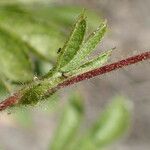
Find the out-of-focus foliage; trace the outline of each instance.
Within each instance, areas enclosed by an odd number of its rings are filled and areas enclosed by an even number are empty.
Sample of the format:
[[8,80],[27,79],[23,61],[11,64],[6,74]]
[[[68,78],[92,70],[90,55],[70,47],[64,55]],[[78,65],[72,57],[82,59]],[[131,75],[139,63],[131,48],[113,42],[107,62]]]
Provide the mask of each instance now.
[[0,81],[0,100],[3,100],[1,99],[6,98],[6,96],[10,95],[9,94],[9,90],[6,84],[1,80]]
[[[81,6],[70,6],[56,5],[47,1],[38,1],[38,2],[18,0],[10,1],[4,0],[6,1],[0,1],[0,32],[1,30],[0,39],[0,63],[1,65],[0,76],[5,83],[9,82],[9,86],[11,86],[12,82],[18,83],[27,82],[31,82],[33,78],[33,74],[38,75],[43,75],[49,71],[52,68],[57,56],[57,50],[62,47],[67,35],[70,29],[70,25],[72,25],[75,18],[83,9]],[[91,30],[101,22],[101,20],[98,14],[90,10],[86,10],[87,15],[89,24],[89,30]]]
[[63,150],[61,149],[70,150],[98,150],[103,148],[109,145],[119,139],[125,132],[128,128],[130,123],[131,111],[131,105],[129,101],[122,97],[118,97],[114,98],[112,103],[108,106],[106,108],[104,112],[97,119],[95,124],[83,134],[77,134],[77,126],[79,130],[79,126],[81,123],[81,119],[83,115],[83,104],[81,97],[76,96],[76,97],[70,99],[68,105],[65,109],[58,127],[57,126],[56,131],[54,137],[54,138],[50,146],[50,149],[57,150]]
[[[84,107],[83,99],[81,95],[77,93],[72,93],[67,103],[63,109],[55,109],[55,111],[59,111],[60,115],[61,113],[60,119],[54,133],[52,141],[51,141],[48,149],[57,150],[63,150],[61,149],[70,150],[99,150],[109,146],[113,143],[119,140],[127,131],[131,122],[131,102],[129,101],[125,98],[121,96],[118,96],[112,99],[112,101],[97,118],[95,122],[96,123],[93,123],[89,129],[84,130],[84,133],[82,130],[83,121],[86,109]],[[12,114],[14,118],[19,125],[20,127],[33,129],[34,127],[34,123],[32,118],[32,114],[29,109],[23,108],[17,108],[19,109],[15,109],[15,113]],[[58,95],[54,95],[53,100],[48,102],[50,103],[48,104],[43,105],[41,111],[45,106],[49,115],[52,108],[55,108],[55,104],[58,106],[55,102],[59,99]],[[45,111],[44,109],[43,114]]]
[[[50,7],[50,9],[46,4],[45,7],[40,7],[40,5],[38,9],[41,11],[34,11],[33,11],[35,15],[40,16],[41,16],[40,18],[44,19],[42,20],[47,20],[51,22],[52,19],[53,21],[56,25],[65,28],[66,30],[68,26],[72,25],[73,21],[74,17],[75,18],[82,12],[83,8],[82,6],[78,6],[64,5],[65,6],[61,5],[56,6],[56,5]],[[97,26],[100,24],[101,19],[99,15],[94,11],[87,9],[86,8],[86,12],[88,19],[88,25],[91,30],[98,27]],[[50,18],[51,16],[51,20]],[[48,14],[50,15],[47,15]]]
[[[20,5],[14,4],[12,5],[4,5],[0,6],[0,18],[1,22],[0,25],[13,34],[17,34],[15,35],[21,40],[25,42],[30,46],[28,49],[29,52],[33,52],[37,55],[44,59],[48,60],[53,59],[56,55],[55,51],[56,52],[63,42],[64,37],[63,32],[59,31],[60,29],[53,25],[53,23],[48,23],[47,20],[41,20],[39,16],[36,17],[32,12],[32,8],[30,9],[26,9],[29,7],[22,5],[24,6]],[[37,11],[39,11],[38,8]]]
[[[68,7],[64,6],[60,6],[40,4],[28,4],[24,5],[18,4],[13,4],[11,5],[0,5],[0,18],[1,22],[0,24],[11,32],[12,32],[18,35],[20,39],[26,42],[31,46],[30,51],[36,51],[38,55],[39,55],[47,60],[50,60],[55,59],[56,55],[57,49],[62,46],[63,43],[67,33],[68,26],[70,26],[73,22],[75,17],[82,11],[81,7],[69,6]],[[92,28],[99,24],[100,20],[98,16],[90,11],[88,11],[87,15],[89,19],[91,22],[90,27]],[[92,22],[93,18],[94,18],[96,19]]]
[[67,149],[67,148],[71,143],[74,139],[76,135],[78,127],[79,127],[81,120],[81,119],[83,115],[83,105],[80,96],[76,95],[72,95],[72,96],[69,100],[69,105],[64,108],[64,111],[61,118],[60,122],[58,126],[55,134],[54,137],[53,141],[50,147],[52,147],[49,149],[56,150]]
[[19,3],[28,3],[41,2],[41,1],[44,2],[53,2],[55,0],[1,0],[0,2],[2,5],[2,3],[6,4]]
[[26,50],[28,49],[27,45],[14,36],[9,33],[5,30],[0,27],[0,63],[1,67],[0,72],[2,74],[7,78],[13,81],[18,81],[23,82],[27,81],[32,80],[33,76],[32,68],[31,63],[27,54],[26,55]]
[[83,138],[84,139],[81,139],[78,146],[80,147],[79,150],[83,150],[85,149],[92,150],[96,149],[94,150],[100,149],[110,144],[120,138],[127,129],[128,129],[130,121],[130,112],[131,104],[122,97],[116,97],[113,101],[100,116],[99,118],[93,126]]

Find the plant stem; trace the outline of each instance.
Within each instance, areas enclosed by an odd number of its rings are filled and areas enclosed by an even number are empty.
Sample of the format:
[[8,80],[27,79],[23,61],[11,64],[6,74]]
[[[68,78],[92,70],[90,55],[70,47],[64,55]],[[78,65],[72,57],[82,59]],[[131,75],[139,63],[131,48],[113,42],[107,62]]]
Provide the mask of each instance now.
[[[77,76],[71,78],[67,80],[60,84],[55,88],[54,89],[55,90],[71,85],[79,82],[85,80],[92,78],[96,76],[104,74],[120,68],[122,68],[126,66],[134,64],[142,61],[150,59],[150,51],[148,51],[128,58],[111,64],[106,65],[97,69],[92,70]],[[6,108],[14,105],[18,103],[21,97],[19,93],[20,92],[18,92],[1,102],[0,103],[0,111],[2,111],[6,109]],[[48,91],[53,91],[53,89],[48,89],[50,90]]]
[[4,100],[5,101],[0,102],[0,111],[2,111],[6,109],[8,107],[10,107],[18,103],[18,102],[20,98],[19,93],[15,93],[15,94],[11,96]]
[[69,86],[69,85],[77,83],[83,80],[86,80],[94,77],[100,75],[111,72],[111,71],[116,70],[120,68],[122,68],[126,66],[134,64],[139,62],[142,61],[149,59],[150,59],[150,51],[148,52],[142,53],[138,55],[133,56],[123,60],[110,64],[104,66],[97,69],[95,69],[91,71],[86,72],[77,76],[73,77],[70,79],[59,85],[61,87]]

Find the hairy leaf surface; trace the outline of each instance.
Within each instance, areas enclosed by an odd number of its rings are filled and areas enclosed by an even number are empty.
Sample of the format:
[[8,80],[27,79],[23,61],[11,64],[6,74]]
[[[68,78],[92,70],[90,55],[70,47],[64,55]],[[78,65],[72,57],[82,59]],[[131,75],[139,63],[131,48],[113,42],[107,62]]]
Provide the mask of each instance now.
[[88,72],[89,71],[100,67],[105,63],[107,62],[112,52],[112,50],[108,50],[110,51],[107,51],[102,54],[96,58],[95,58],[84,64],[77,69],[69,72],[70,73],[63,74],[67,76],[72,76],[73,74],[73,76],[84,73],[84,72]]
[[104,23],[102,23],[100,27],[94,32],[90,35],[86,42],[83,44],[82,45],[80,49],[70,62],[67,64],[69,65],[67,65],[62,68],[61,67],[61,71],[66,72],[68,72],[75,69],[79,67],[84,60],[94,49],[102,39],[103,38],[106,31],[106,27],[107,28],[105,21]]
[[70,36],[68,40],[65,44],[61,51],[60,50],[60,54],[58,58],[58,62],[57,67],[58,69],[63,67],[67,65],[73,58],[76,54],[78,50],[79,50],[84,38],[85,33],[86,29],[86,21],[84,15],[82,14],[79,18],[75,24],[75,26],[74,26]]

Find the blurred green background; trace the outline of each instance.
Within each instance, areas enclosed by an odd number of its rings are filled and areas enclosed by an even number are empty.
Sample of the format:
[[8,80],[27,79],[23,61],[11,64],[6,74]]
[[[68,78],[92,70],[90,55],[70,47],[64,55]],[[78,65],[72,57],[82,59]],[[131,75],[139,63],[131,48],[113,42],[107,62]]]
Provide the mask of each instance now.
[[[150,72],[149,63],[145,62],[134,66],[87,81],[75,85],[62,90],[51,98],[50,100],[41,104],[35,108],[21,108],[9,110],[0,114],[0,149],[5,150],[45,150],[49,149],[56,150],[63,149],[95,150],[99,149],[122,150],[149,150],[150,129],[149,108],[150,104],[149,100],[150,78]],[[150,34],[149,26],[150,22],[148,15],[150,10],[150,4],[149,0],[142,1],[138,0],[129,1],[125,0],[114,0],[110,1],[106,0],[59,0],[55,1],[51,0],[0,0],[0,27],[5,30],[9,31],[15,35],[16,39],[18,38],[27,43],[31,51],[27,51],[30,55],[34,64],[33,70],[36,76],[41,75],[48,71],[55,62],[58,48],[62,46],[68,34],[75,19],[84,7],[87,11],[89,31],[93,31],[99,24],[102,19],[107,19],[109,27],[109,32],[98,49],[100,52],[116,45],[117,49],[112,57],[111,62],[140,52],[140,49],[144,50],[149,48]],[[0,72],[1,79],[0,83],[1,95],[1,100],[7,96],[8,91],[12,91],[19,87],[2,77],[5,73],[8,78],[12,79],[16,82],[20,81],[24,82],[25,78],[21,77],[19,81],[5,70],[3,63],[3,56],[1,53],[0,58],[1,63]],[[122,138],[119,137],[128,129]],[[132,105],[134,105],[134,110],[131,110]],[[33,79],[33,73],[29,76]],[[115,96],[117,95],[124,95],[123,97]],[[3,30],[0,32],[2,36]],[[128,98],[130,101],[128,104]]]

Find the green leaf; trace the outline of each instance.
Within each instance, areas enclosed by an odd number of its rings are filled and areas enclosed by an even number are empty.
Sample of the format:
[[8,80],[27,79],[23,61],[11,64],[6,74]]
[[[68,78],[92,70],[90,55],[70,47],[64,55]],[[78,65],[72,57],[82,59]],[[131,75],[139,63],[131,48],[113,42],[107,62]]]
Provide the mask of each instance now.
[[75,56],[72,59],[67,65],[61,68],[61,71],[64,72],[68,72],[72,70],[74,70],[79,67],[84,60],[94,49],[102,39],[104,36],[104,35],[106,32],[107,27],[106,22],[103,22],[99,28],[94,32],[92,33],[84,44],[82,44],[82,46]]
[[112,52],[112,50],[108,50],[110,51],[107,51],[102,54],[96,58],[95,58],[84,64],[77,69],[69,72],[70,73],[64,73],[65,76],[70,76],[74,75],[73,76],[84,73],[84,72],[88,72],[89,71],[97,68],[102,66],[103,64],[107,62]]
[[56,58],[57,54],[57,49],[63,45],[64,39],[64,33],[59,29],[61,28],[57,28],[53,22],[48,22],[36,17],[32,14],[30,8],[28,11],[24,5],[3,5],[1,6],[0,7],[0,25],[4,27],[9,31],[15,33],[22,40],[26,42],[30,45],[30,52],[32,52],[41,58],[50,61],[48,60],[53,60]]
[[102,114],[94,126],[90,131],[88,135],[86,135],[83,139],[81,143],[82,143],[81,150],[86,149],[90,150],[99,149],[115,141],[122,136],[127,129],[128,129],[131,118],[130,111],[131,106],[129,102],[127,101],[122,97],[116,97],[112,103],[112,104],[108,106],[104,112]]
[[33,76],[31,64],[28,57],[26,53],[27,49],[29,49],[26,44],[21,41],[17,38],[12,35],[2,28],[0,26],[0,64],[1,66],[0,73],[7,77],[9,79],[13,81],[20,82],[25,82],[31,80],[32,80]]
[[67,149],[67,148],[73,140],[73,139],[75,136],[78,128],[80,124],[83,113],[83,106],[81,100],[81,98],[77,95],[71,97],[69,105],[66,107],[60,122],[58,128],[57,127],[56,132],[53,140],[50,149],[55,150],[60,150]]
[[[39,5],[39,3],[30,4],[16,3],[7,4],[0,5],[0,24],[6,28],[8,30],[17,34],[20,38],[21,39],[26,42],[33,48],[29,49],[36,55],[42,59],[49,61],[49,60],[52,61],[56,60],[57,54],[57,49],[61,47],[63,47],[62,46],[65,40],[67,34],[68,36],[68,28],[73,22],[75,17],[81,12],[83,8],[78,6],[66,6],[48,5],[46,4],[42,1]],[[100,18],[97,14],[92,11],[88,10],[87,9],[86,13],[89,18],[89,25],[92,29],[93,28],[99,24]]]
[[81,14],[79,18],[75,24],[75,25],[68,40],[65,44],[61,51],[60,50],[60,54],[58,58],[58,62],[56,66],[57,69],[59,69],[67,65],[73,58],[76,54],[79,49],[80,49],[80,45],[81,45],[84,38],[85,33],[86,29],[86,22],[84,14]]

